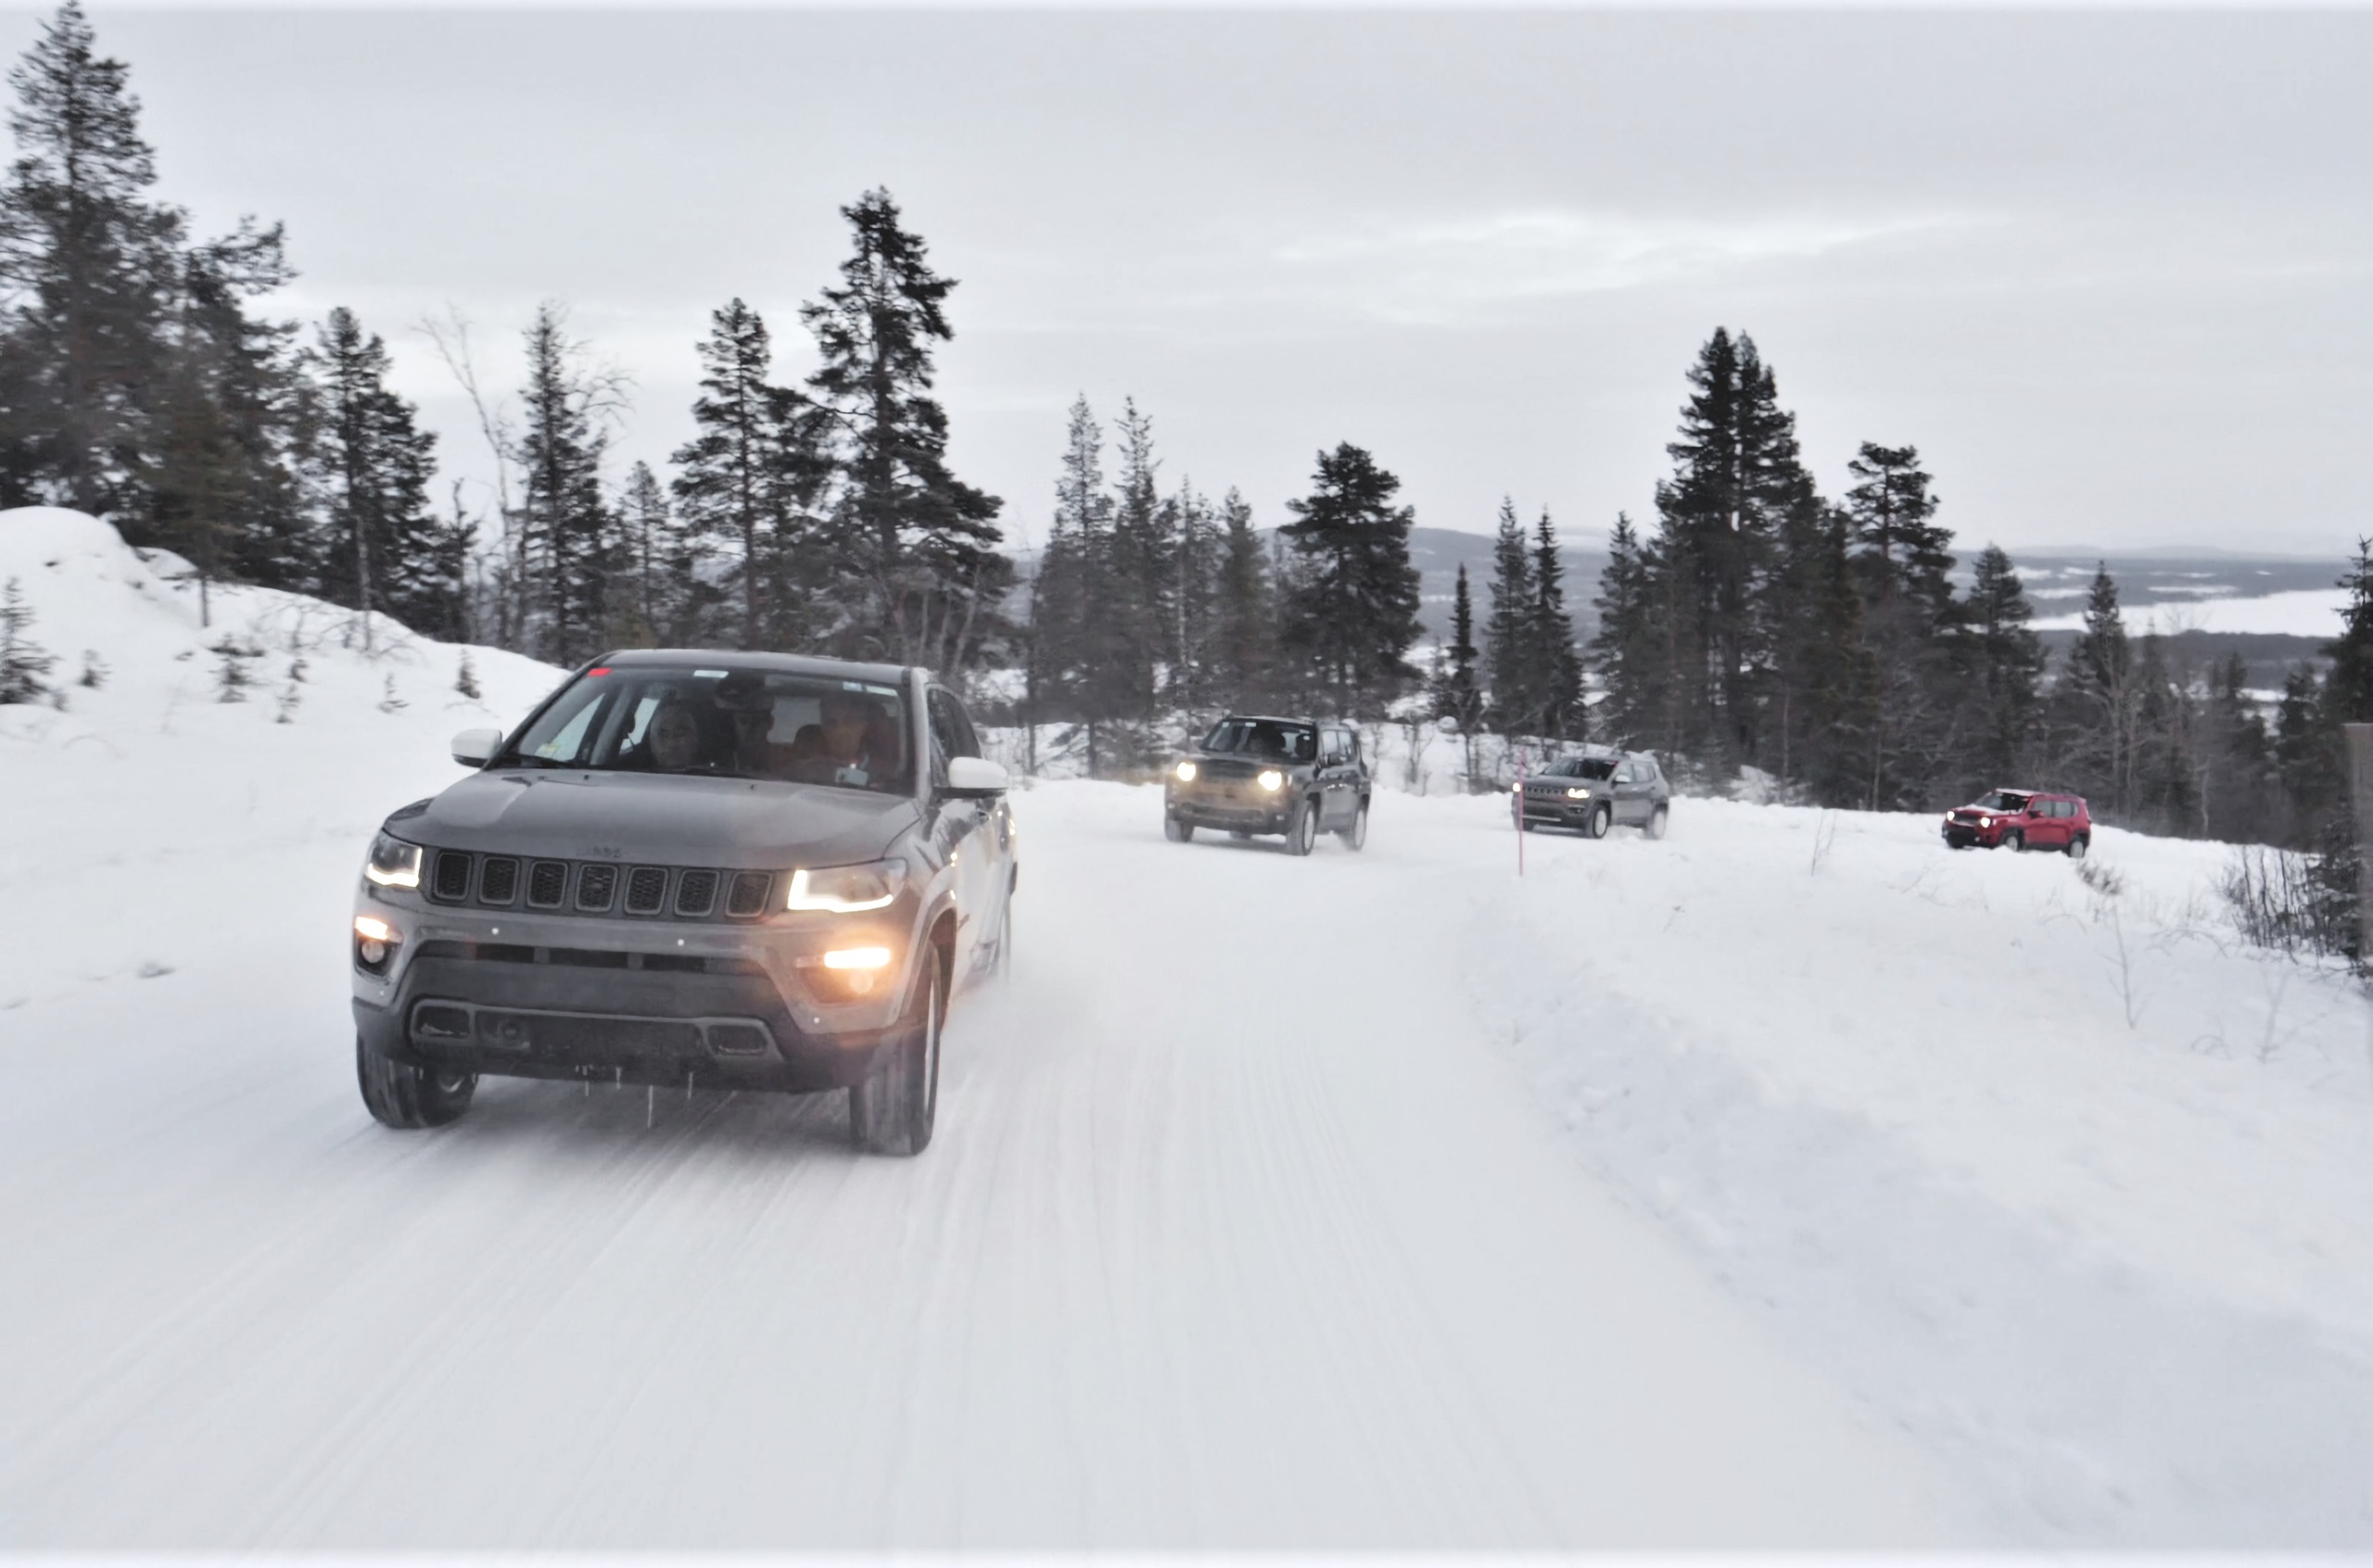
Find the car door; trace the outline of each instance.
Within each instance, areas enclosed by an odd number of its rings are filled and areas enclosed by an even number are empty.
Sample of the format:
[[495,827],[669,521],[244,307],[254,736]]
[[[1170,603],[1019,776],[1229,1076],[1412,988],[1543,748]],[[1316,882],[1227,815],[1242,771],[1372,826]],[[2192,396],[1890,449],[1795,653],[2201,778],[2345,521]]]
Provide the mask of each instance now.
[[994,918],[991,892],[1000,857],[994,834],[982,832],[995,803],[950,797],[945,792],[947,762],[955,756],[978,755],[977,740],[959,702],[945,689],[933,687],[927,692],[934,841],[954,869],[958,926],[954,967],[957,978],[969,974]]
[[1349,795],[1346,781],[1350,767],[1350,732],[1339,727],[1328,727],[1322,732],[1320,776],[1324,805],[1320,824],[1322,829],[1336,830],[1348,827],[1351,813],[1346,803]]
[[1633,760],[1626,759],[1615,768],[1610,784],[1613,800],[1613,820],[1618,824],[1637,825],[1645,821],[1646,813],[1643,803],[1649,789],[1643,778],[1643,770]]

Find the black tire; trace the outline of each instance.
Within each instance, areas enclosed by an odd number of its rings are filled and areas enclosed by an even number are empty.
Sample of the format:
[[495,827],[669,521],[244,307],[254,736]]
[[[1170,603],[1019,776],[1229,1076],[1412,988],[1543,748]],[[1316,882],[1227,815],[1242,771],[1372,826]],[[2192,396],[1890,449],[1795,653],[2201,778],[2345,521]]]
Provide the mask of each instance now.
[[1249,841],[1252,836],[1250,832],[1244,830],[1228,830],[1228,837],[1232,841],[1242,842]]
[[1184,843],[1192,841],[1196,827],[1173,816],[1165,816],[1165,836],[1170,841]]
[[1315,842],[1318,818],[1318,805],[1315,800],[1305,798],[1297,804],[1288,822],[1286,840],[1287,854],[1297,856],[1306,856],[1311,854]]
[[1656,806],[1643,828],[1643,835],[1650,840],[1662,840],[1666,835],[1669,824],[1669,807],[1660,804]]
[[450,1124],[465,1113],[477,1083],[476,1075],[452,1071],[440,1072],[395,1061],[374,1050],[358,1035],[356,1049],[358,1079],[362,1099],[374,1119],[387,1127],[401,1130],[418,1130]]
[[2024,833],[2018,830],[2011,830],[2003,835],[2000,841],[2001,847],[2014,854],[2024,853]]
[[2081,861],[2086,858],[2089,848],[2089,840],[2087,835],[2076,835],[2071,839],[2065,848],[2065,854],[2071,861]]
[[1612,807],[1604,802],[1594,807],[1587,818],[1583,828],[1583,833],[1587,838],[1594,840],[1603,839],[1609,829],[1612,820]]
[[1364,799],[1359,803],[1353,822],[1349,828],[1338,830],[1338,837],[1351,851],[1357,852],[1364,848],[1367,830],[1369,803]]
[[992,979],[1000,982],[1009,979],[1011,968],[1011,933],[1014,891],[1011,882],[1002,907],[996,947],[990,964],[989,974]]
[[852,1138],[861,1152],[908,1157],[921,1153],[930,1144],[934,1125],[946,997],[945,961],[936,942],[927,945],[925,966],[909,1015],[909,1028],[872,1076],[848,1090]]

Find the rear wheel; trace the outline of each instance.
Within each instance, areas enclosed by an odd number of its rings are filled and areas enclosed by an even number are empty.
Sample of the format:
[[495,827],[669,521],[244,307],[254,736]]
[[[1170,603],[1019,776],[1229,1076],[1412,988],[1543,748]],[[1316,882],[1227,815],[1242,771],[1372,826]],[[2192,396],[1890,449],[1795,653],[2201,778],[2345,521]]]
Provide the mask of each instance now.
[[1356,814],[1351,826],[1339,831],[1339,837],[1347,847],[1355,852],[1364,848],[1367,829],[1369,804],[1364,799],[1359,803]]
[[909,1028],[872,1076],[848,1090],[853,1138],[859,1149],[869,1154],[910,1157],[921,1153],[931,1140],[934,1123],[946,987],[945,963],[937,943],[930,943],[914,1005],[909,1008]]
[[1288,823],[1286,848],[1288,854],[1297,856],[1307,856],[1314,846],[1317,829],[1318,809],[1315,800],[1305,799],[1297,804]]
[[2071,860],[2079,861],[2083,860],[2088,852],[2088,838],[2083,835],[2078,835],[2071,838],[2064,852]]
[[1665,837],[1669,823],[1669,808],[1659,804],[1653,811],[1643,829],[1645,837],[1651,840],[1660,840]]
[[1999,846],[2013,853],[2023,853],[2025,846],[2023,833],[2018,830],[2011,830],[2004,834]]
[[1165,836],[1171,842],[1191,842],[1196,827],[1174,816],[1165,816]]
[[1602,803],[1591,812],[1584,826],[1584,832],[1587,837],[1593,840],[1605,838],[1612,820],[1612,807]]
[[450,1124],[464,1113],[477,1085],[476,1074],[423,1068],[395,1061],[374,1050],[358,1035],[356,1047],[359,1087],[367,1108],[381,1124],[401,1130],[416,1130]]

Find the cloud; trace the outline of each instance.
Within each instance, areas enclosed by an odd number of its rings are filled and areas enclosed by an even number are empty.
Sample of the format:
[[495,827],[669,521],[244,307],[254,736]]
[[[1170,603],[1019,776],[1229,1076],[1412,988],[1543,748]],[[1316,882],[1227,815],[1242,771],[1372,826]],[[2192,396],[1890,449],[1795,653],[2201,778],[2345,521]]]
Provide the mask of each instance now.
[[1426,224],[1378,224],[1358,231],[1300,239],[1276,249],[1275,261],[1300,272],[1309,284],[1364,311],[1406,323],[1437,323],[1468,317],[1498,306],[1619,291],[1719,276],[1770,263],[1825,258],[1851,248],[1973,227],[1982,221],[1957,215],[1907,215],[1865,219],[1792,215],[1727,221],[1549,210],[1536,210]]

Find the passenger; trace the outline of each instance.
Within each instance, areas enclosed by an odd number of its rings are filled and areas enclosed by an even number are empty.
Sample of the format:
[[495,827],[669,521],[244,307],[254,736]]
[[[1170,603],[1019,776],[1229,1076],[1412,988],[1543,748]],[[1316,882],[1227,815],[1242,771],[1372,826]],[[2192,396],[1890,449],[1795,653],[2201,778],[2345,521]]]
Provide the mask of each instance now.
[[820,703],[821,724],[804,727],[793,742],[790,777],[800,781],[845,784],[865,787],[886,778],[895,767],[895,735],[882,722],[879,707],[864,696],[849,692],[830,692]]

